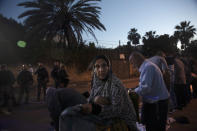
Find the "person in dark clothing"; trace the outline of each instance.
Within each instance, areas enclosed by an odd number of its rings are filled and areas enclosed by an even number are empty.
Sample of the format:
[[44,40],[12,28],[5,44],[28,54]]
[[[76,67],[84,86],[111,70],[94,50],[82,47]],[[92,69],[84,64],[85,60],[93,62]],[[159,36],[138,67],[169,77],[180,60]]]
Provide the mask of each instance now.
[[197,98],[197,61],[196,61],[193,59],[191,59],[191,63],[192,67],[191,70],[192,74],[191,72],[192,76],[192,83],[191,81],[193,92],[192,97],[195,98]]
[[65,88],[67,86],[69,81],[67,71],[66,73],[65,67],[66,66],[62,65],[60,70],[59,73],[59,77],[60,81],[63,81],[64,83]]
[[187,102],[186,101],[186,79],[184,67],[184,63],[178,58],[180,57],[176,57],[174,60],[175,73],[175,77],[174,86],[177,102],[177,109],[182,110],[182,108],[186,106]]
[[66,86],[64,80],[60,81],[59,88],[57,89],[53,87],[49,87],[46,92],[46,100],[48,107],[49,113],[50,111],[50,116],[52,120],[53,125],[56,131],[59,131],[59,117],[62,111],[68,107],[74,106],[79,104],[83,104],[87,103],[86,98],[78,92],[72,88],[65,88]]
[[192,67],[192,65],[190,64],[192,64],[189,58],[185,56],[182,58],[181,59],[182,63],[183,61],[185,73],[186,79],[185,96],[186,94],[186,102],[189,103],[191,99],[191,92],[190,87],[192,79],[191,73]]
[[19,95],[18,104],[20,104],[24,94],[26,94],[25,100],[25,104],[28,104],[29,102],[29,88],[32,86],[33,82],[33,78],[31,72],[30,73],[27,69],[27,66],[25,65],[24,64],[22,70],[17,77],[17,83],[18,83],[20,87],[20,91]]
[[60,65],[60,61],[55,61],[54,64],[54,66],[51,72],[51,75],[54,80],[55,83],[54,84],[56,89],[59,85],[59,79]]
[[9,112],[13,111],[12,110],[13,103],[14,105],[16,101],[15,100],[13,92],[12,85],[14,84],[15,80],[15,78],[13,74],[10,70],[7,69],[7,65],[3,65],[1,66],[0,77],[0,90],[3,104],[2,106],[7,108],[7,111]]
[[168,65],[168,66],[170,73],[170,87],[169,94],[170,92],[169,105],[169,111],[172,112],[176,109],[177,105],[176,95],[175,92],[174,85],[175,75],[174,60],[175,58],[172,53],[169,53],[167,57],[165,58]]
[[194,75],[197,75],[193,73],[192,79],[193,78],[191,85],[192,83],[193,94],[192,92],[192,97],[196,99],[197,97],[197,77],[194,77]]
[[38,84],[37,89],[37,101],[40,101],[41,89],[42,87],[43,91],[42,89],[43,92],[44,98],[45,101],[46,91],[46,86],[49,81],[49,78],[48,73],[46,69],[43,65],[42,63],[38,63],[38,68],[35,73],[37,76],[37,80]]

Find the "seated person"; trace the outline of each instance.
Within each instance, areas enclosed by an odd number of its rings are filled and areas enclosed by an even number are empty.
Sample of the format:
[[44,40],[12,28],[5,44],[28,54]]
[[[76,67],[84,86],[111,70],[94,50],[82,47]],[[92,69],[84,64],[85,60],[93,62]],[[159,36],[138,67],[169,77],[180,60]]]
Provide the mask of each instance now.
[[[126,126],[126,130],[130,130],[135,131],[137,130],[136,123],[136,114],[133,105],[132,101],[131,101],[125,88],[119,79],[113,74],[112,75],[110,62],[106,57],[102,55],[103,56],[97,56],[93,61],[93,79],[92,79],[90,95],[87,104],[82,104],[81,107],[81,115],[80,113],[76,113],[79,117],[75,116],[71,117],[71,114],[67,115],[63,113],[60,118],[60,125],[61,129],[59,130],[62,131],[70,130],[70,131],[74,130],[74,125],[79,127],[80,122],[78,121],[82,120],[82,123],[84,123],[88,125],[84,120],[84,119],[88,119],[90,124],[94,123],[97,127],[98,124],[94,121],[98,120],[97,122],[105,123],[109,123],[110,125],[109,126],[113,124],[113,120],[117,120],[117,119],[124,122]],[[80,130],[80,131],[84,130],[85,131],[94,130],[88,127],[86,127],[90,129],[85,129],[85,126],[81,128],[75,128],[76,131]],[[70,125],[66,124],[68,121]],[[62,124],[65,127],[61,127]],[[90,120],[91,118],[92,116],[92,120]]]

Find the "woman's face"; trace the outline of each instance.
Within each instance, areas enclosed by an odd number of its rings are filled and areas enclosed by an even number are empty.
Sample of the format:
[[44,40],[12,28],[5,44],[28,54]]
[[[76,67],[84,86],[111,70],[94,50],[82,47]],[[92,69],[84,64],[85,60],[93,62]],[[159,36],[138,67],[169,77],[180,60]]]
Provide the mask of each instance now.
[[97,59],[99,60],[96,60],[94,67],[95,65],[94,69],[95,68],[94,70],[99,79],[103,80],[104,79],[107,77],[109,70],[109,66],[108,66],[106,61],[102,59]]

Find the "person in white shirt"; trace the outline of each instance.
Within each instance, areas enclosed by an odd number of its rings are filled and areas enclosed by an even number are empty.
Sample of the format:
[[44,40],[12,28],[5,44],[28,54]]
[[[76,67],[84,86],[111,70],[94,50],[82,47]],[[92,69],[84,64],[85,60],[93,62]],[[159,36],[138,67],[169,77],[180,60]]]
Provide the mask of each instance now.
[[148,59],[151,61],[151,62],[158,66],[163,75],[164,81],[168,90],[170,90],[170,74],[169,69],[167,63],[165,59],[165,53],[162,51],[158,51],[155,56],[154,56]]
[[155,56],[154,56],[148,59],[150,60],[150,61],[157,65],[160,69],[162,73],[166,73],[164,72],[168,71],[168,66],[166,61],[164,57],[165,57],[165,55],[162,51],[158,51]]
[[139,85],[134,91],[139,95],[142,97],[143,105],[142,109],[142,113],[141,120],[142,118],[142,123],[146,125],[146,130],[149,131],[165,131],[168,108],[168,102],[169,94],[164,82],[162,73],[159,68],[158,66],[157,66],[149,60],[144,57],[141,53],[137,52],[133,52],[130,56],[129,59],[130,63],[139,70],[140,74],[140,80]]

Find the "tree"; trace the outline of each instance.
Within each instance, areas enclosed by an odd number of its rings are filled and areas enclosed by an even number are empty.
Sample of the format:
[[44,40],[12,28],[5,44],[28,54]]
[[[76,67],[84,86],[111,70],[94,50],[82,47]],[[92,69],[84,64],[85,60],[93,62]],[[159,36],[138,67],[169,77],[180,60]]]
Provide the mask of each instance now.
[[186,50],[184,50],[185,55],[193,56],[191,57],[197,58],[197,40],[195,40],[191,41],[191,42]]
[[190,25],[190,20],[189,22],[185,21],[181,21],[183,22],[180,22],[180,25],[176,25],[175,27],[176,31],[174,32],[174,36],[179,40],[180,40],[182,46],[181,47],[182,49],[186,49],[189,45],[190,39],[193,38],[196,33],[196,27],[195,29],[193,25]]
[[155,55],[157,51],[161,50],[162,51],[171,53],[172,52],[176,52],[177,50],[177,42],[175,38],[173,37],[175,36],[170,36],[167,34],[161,35],[159,36],[154,34],[157,32],[153,31],[149,31],[148,33],[147,31],[143,38],[143,44],[144,42],[143,49],[143,54],[145,54],[145,55],[150,57],[151,56]]
[[142,46],[143,50],[143,54],[147,56],[152,56],[154,53],[153,49],[156,47],[154,47],[156,42],[156,38],[158,38],[158,35],[156,35],[156,31],[148,31],[150,32],[146,32],[144,36],[142,37],[143,39],[142,38],[143,44],[143,48]]
[[148,33],[147,31],[143,37],[143,41],[146,40],[148,40],[153,39],[158,37],[158,35],[156,35],[156,31],[149,31]]
[[136,44],[137,46],[139,43],[139,41],[141,37],[139,33],[137,33],[137,29],[133,28],[131,28],[131,29],[128,33],[128,37],[127,37],[129,41],[128,42],[129,45],[132,41],[133,46],[134,44],[136,48]]
[[52,39],[56,37],[59,37],[58,41],[66,44],[64,45],[70,47],[78,45],[82,40],[83,41],[82,37],[82,33],[84,32],[89,33],[97,40],[95,35],[93,31],[95,29],[101,30],[106,30],[104,26],[99,20],[100,10],[101,8],[97,6],[97,2],[99,2],[102,0],[47,0],[34,0],[36,1],[23,2],[18,4],[18,6],[23,6],[30,9],[22,13],[19,17],[20,18],[26,17],[24,24],[26,25],[31,34],[30,36],[37,34],[42,38],[47,39]]
[[89,42],[89,48],[95,49],[96,47],[94,42]]
[[25,29],[23,25],[18,23],[14,19],[10,18],[9,19],[0,14],[0,61],[1,59],[0,63],[16,63],[24,58],[27,54],[25,50],[27,49],[23,49],[17,46],[17,41],[22,40],[24,40]]

